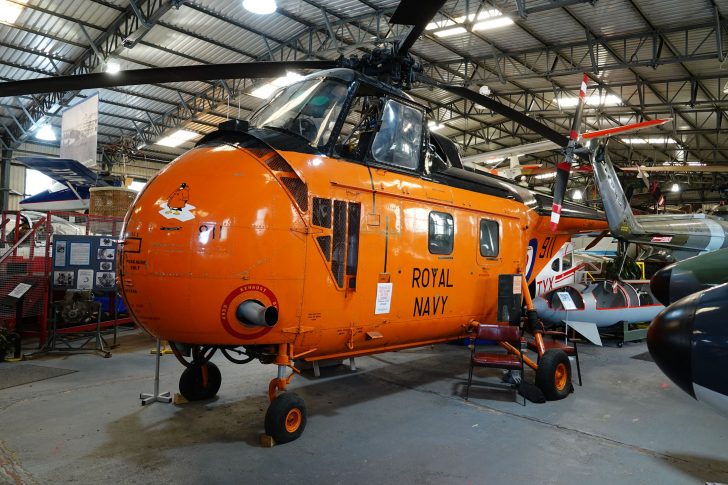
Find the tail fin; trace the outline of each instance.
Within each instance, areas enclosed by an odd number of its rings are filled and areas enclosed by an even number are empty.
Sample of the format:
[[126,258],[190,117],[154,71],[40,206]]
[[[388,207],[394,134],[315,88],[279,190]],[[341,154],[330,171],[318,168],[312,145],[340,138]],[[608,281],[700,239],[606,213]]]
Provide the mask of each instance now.
[[617,176],[606,149],[606,143],[598,143],[592,157],[592,163],[595,178],[597,182],[611,232],[616,237],[626,237],[630,235],[645,234],[645,230],[635,218],[629,203]]

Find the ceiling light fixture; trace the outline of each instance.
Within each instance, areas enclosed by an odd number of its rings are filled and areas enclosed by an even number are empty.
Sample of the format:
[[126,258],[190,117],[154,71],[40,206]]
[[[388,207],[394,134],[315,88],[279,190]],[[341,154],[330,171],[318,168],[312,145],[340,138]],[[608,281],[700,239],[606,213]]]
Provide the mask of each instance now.
[[[460,16],[453,20],[449,19],[445,19],[430,23],[425,27],[428,31],[464,23],[466,20],[466,16]],[[489,9],[481,12],[476,18],[475,14],[471,14],[467,15],[467,20],[472,21],[478,20],[479,21],[502,16],[502,13],[496,9]]]
[[116,74],[121,71],[121,66],[119,62],[115,60],[109,60],[106,62],[106,66],[105,71],[110,74]]
[[[614,106],[621,105],[622,101],[618,96],[611,94],[600,94],[596,93],[585,97],[585,104],[596,106]],[[561,108],[572,108],[577,106],[579,101],[578,97],[569,96],[567,97],[558,98],[557,102]]]
[[680,187],[678,183],[673,183],[671,187],[671,192],[678,192],[680,191]]
[[429,121],[428,123],[428,127],[430,130],[431,131],[435,131],[440,129],[444,127],[444,125],[435,121]]
[[625,138],[621,140],[627,144],[674,144],[678,142],[676,140],[670,137],[662,137],[656,136],[658,137],[634,138]]
[[255,14],[266,15],[274,13],[277,9],[277,5],[275,0],[243,0],[243,7],[247,10]]
[[435,32],[435,36],[440,37],[447,37],[462,34],[467,32],[467,31],[464,27],[458,26],[459,27],[455,27]]
[[35,135],[36,139],[47,141],[54,141],[57,139],[55,133],[50,124],[46,123],[39,127]]
[[199,136],[199,134],[188,130],[181,129],[157,141],[155,144],[168,147],[176,147]]
[[506,26],[514,23],[512,19],[508,17],[503,16],[503,17],[496,18],[489,20],[481,22],[475,23],[472,27],[472,31],[477,31],[488,30]]
[[572,200],[581,200],[583,199],[583,195],[581,191],[582,190],[576,189],[573,194],[572,198],[574,199]]

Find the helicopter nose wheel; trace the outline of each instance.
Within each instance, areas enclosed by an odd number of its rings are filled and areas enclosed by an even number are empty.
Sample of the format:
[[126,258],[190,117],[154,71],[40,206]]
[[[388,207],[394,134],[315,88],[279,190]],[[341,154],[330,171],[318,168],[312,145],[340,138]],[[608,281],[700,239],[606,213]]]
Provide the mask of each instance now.
[[265,420],[265,433],[273,438],[276,444],[281,444],[290,442],[300,437],[305,428],[307,419],[307,410],[303,399],[295,393],[289,392],[285,392],[280,394],[271,402],[266,413]]
[[202,364],[194,364],[186,368],[180,377],[179,384],[180,394],[189,401],[196,401],[209,399],[215,396],[220,388],[221,384],[221,373],[218,367],[212,362],[207,362]]
[[219,390],[221,385],[221,373],[219,368],[209,360],[214,354],[217,349],[215,347],[197,346],[191,347],[190,351],[191,358],[186,359],[177,345],[173,342],[169,342],[170,346],[178,360],[185,366],[185,369],[180,377],[179,384],[179,390],[181,395],[188,401],[196,401],[209,399],[215,396]]

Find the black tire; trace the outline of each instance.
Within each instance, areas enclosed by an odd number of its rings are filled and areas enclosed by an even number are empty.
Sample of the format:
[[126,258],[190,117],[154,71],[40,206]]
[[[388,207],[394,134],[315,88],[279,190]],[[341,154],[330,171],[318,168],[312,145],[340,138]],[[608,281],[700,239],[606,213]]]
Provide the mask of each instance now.
[[[221,385],[221,374],[219,368],[213,363],[209,362],[202,365],[195,365],[185,368],[180,378],[179,385],[180,394],[189,401],[198,401],[212,398],[216,395]],[[202,370],[203,366],[207,366],[207,383],[203,386],[203,379]]]
[[572,389],[571,376],[571,368],[569,359],[564,351],[557,349],[551,349],[546,351],[540,359],[536,373],[536,385],[544,394],[547,400],[559,400],[568,396]]
[[295,393],[286,392],[281,394],[269,405],[265,418],[265,430],[266,434],[272,437],[277,444],[281,444],[290,442],[298,438],[303,433],[307,419],[306,407],[303,399]]

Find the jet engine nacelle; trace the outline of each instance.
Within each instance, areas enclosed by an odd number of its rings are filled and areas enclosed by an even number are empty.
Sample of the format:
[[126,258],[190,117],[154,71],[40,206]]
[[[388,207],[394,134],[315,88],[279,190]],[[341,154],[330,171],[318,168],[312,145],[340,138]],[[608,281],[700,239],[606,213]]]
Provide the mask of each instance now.
[[657,365],[674,383],[697,400],[707,403],[728,416],[728,381],[725,370],[728,366],[728,353],[725,348],[728,337],[728,326],[725,322],[725,313],[728,309],[728,283],[690,295],[672,304],[658,315],[653,321],[648,331],[647,340],[649,351]]

